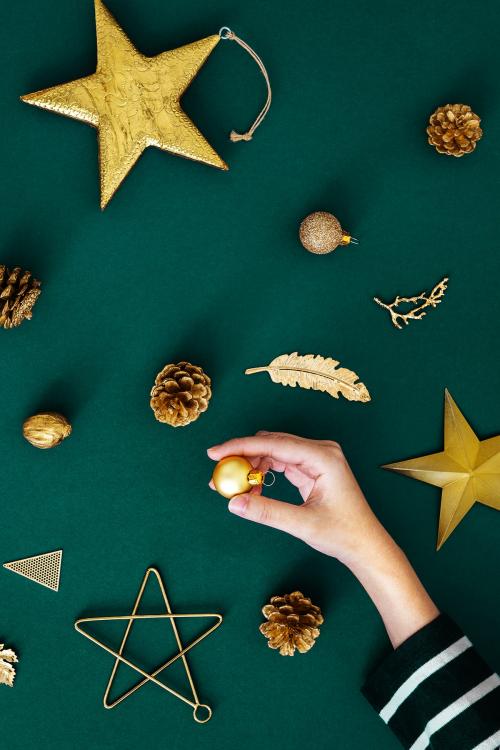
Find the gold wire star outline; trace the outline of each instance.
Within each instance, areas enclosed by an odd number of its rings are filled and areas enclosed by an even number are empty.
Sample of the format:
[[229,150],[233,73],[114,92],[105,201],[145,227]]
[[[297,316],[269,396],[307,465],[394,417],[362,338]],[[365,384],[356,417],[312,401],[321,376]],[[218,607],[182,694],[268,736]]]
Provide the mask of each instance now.
[[93,125],[98,131],[101,193],[101,208],[105,207],[114,193],[145,149],[151,146],[225,170],[227,166],[181,108],[180,99],[221,38],[218,34],[151,57],[143,55],[138,51],[101,0],[95,0],[95,11],[97,46],[97,66],[95,74],[20,97],[23,102]]
[[[75,630],[116,658],[103,697],[103,704],[105,708],[112,709],[150,681],[193,708],[193,718],[198,723],[205,723],[210,720],[212,713],[210,706],[201,703],[197,693],[187,659],[186,654],[219,627],[223,620],[222,615],[215,613],[179,614],[172,613],[171,607],[161,575],[155,567],[149,567],[146,571],[134,604],[132,613],[128,615],[89,617],[78,619],[75,623]],[[153,619],[166,619],[170,621],[179,652],[159,666],[150,674],[132,662],[123,655],[133,624],[138,620],[149,620]],[[81,628],[84,623],[110,622],[113,621],[128,621],[119,649],[116,651]],[[192,700],[157,679],[157,676],[178,659],[181,659],[190,685]],[[156,614],[137,614],[150,575],[154,575],[158,583],[166,609],[166,613]],[[187,646],[183,646],[175,620],[189,618],[213,618],[217,621]],[[108,700],[120,664],[124,664],[139,673],[143,678],[113,701]]]
[[441,488],[442,492],[437,543],[438,551],[476,502],[500,511],[500,436],[480,441],[446,389],[445,394],[444,437],[444,448],[442,452],[386,465],[382,467]]

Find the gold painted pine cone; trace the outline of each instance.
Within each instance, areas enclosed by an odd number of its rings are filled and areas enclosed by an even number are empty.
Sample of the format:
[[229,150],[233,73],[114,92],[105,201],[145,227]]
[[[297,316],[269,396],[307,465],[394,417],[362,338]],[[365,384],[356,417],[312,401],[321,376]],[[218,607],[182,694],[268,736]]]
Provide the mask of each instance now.
[[319,627],[324,621],[320,608],[312,604],[311,599],[304,596],[299,590],[290,594],[272,597],[269,604],[265,605],[262,611],[268,621],[260,625],[260,631],[268,640],[268,647],[279,650],[280,654],[293,656],[296,649],[301,653],[305,653],[311,649],[320,634]]
[[428,142],[435,147],[439,153],[460,157],[467,153],[471,153],[475,149],[477,142],[482,136],[483,132],[480,127],[480,118],[472,112],[470,106],[462,104],[447,104],[439,108],[432,114],[427,128]]
[[25,319],[29,320],[32,316],[32,309],[40,293],[40,282],[32,277],[31,273],[15,266],[11,271],[4,265],[0,263],[0,328],[9,329],[19,326]]
[[150,403],[157,420],[175,427],[185,426],[196,420],[202,412],[206,412],[211,396],[211,380],[203,371],[201,367],[183,361],[176,364],[167,364],[157,376],[152,390]]

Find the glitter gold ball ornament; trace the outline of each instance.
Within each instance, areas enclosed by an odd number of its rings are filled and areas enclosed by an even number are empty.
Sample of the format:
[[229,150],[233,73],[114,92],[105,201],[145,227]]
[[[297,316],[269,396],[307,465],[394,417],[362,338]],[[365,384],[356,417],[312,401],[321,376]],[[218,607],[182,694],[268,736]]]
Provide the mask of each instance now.
[[185,426],[196,420],[201,414],[207,410],[212,393],[211,388],[211,380],[201,367],[184,361],[175,364],[167,364],[157,376],[151,394],[150,404],[157,420],[174,427]]
[[49,449],[58,445],[71,434],[72,429],[70,424],[64,416],[58,413],[52,412],[43,412],[30,417],[23,423],[23,435],[30,444],[39,449]]
[[326,254],[331,252],[339,246],[344,246],[351,243],[358,244],[358,241],[342,229],[340,222],[333,214],[323,211],[319,211],[310,214],[301,222],[299,233],[300,241],[306,250],[315,254]]
[[[254,487],[264,485],[265,473],[255,469],[252,465],[246,458],[238,456],[227,456],[217,463],[212,476],[213,483],[218,493],[228,499],[240,494],[248,492]],[[270,472],[266,472],[272,476],[272,480],[267,487],[274,482],[274,475]]]
[[41,293],[39,281],[33,277],[31,273],[18,267],[14,267],[10,270],[4,265],[0,264],[0,328],[9,329],[19,326],[25,320],[30,320],[32,316],[32,309]]
[[435,147],[438,153],[459,157],[472,152],[476,147],[477,142],[482,136],[483,132],[480,126],[481,119],[473,113],[470,106],[462,104],[447,104],[440,107],[432,114],[427,128],[428,142]]
[[313,647],[320,634],[319,627],[324,621],[320,608],[312,603],[310,598],[304,596],[299,590],[282,596],[273,596],[270,601],[261,611],[268,621],[260,625],[260,631],[268,640],[268,646],[273,649],[279,649],[280,654],[286,656],[293,656],[296,649],[301,653],[305,653]]

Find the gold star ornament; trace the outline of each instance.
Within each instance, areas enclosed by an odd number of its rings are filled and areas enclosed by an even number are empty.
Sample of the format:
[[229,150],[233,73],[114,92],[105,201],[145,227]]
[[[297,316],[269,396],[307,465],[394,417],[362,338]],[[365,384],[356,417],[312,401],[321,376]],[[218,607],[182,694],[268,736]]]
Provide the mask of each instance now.
[[144,56],[134,46],[111,14],[100,0],[95,0],[97,48],[97,68],[95,74],[21,97],[22,101],[92,125],[98,129],[101,194],[101,208],[105,207],[118,187],[146,148],[151,146],[225,170],[227,166],[180,107],[180,99],[220,40],[220,35],[214,35],[153,57]]
[[438,551],[474,504],[478,502],[500,511],[500,436],[480,441],[456,405],[449,392],[445,389],[444,450],[438,453],[386,465],[382,467],[441,488],[442,492],[437,545]]
[[[75,629],[92,642],[114,657],[115,661],[104,693],[103,704],[105,708],[112,709],[145,685],[151,683],[193,708],[193,719],[198,723],[205,723],[210,720],[212,713],[211,707],[200,702],[187,659],[187,653],[218,628],[222,622],[222,615],[216,613],[190,614],[173,614],[162,577],[156,568],[150,567],[146,571],[132,610],[131,614],[80,618],[75,623]],[[164,620],[170,623],[178,650],[167,660],[162,663],[151,672],[147,671],[137,664],[124,656],[127,642],[133,626],[137,621]],[[119,649],[115,650],[94,636],[85,629],[88,624],[123,621],[126,625]],[[190,695],[186,696],[158,679],[159,675],[180,658],[190,687]],[[139,614],[138,612],[145,589],[150,577],[156,580],[162,596],[164,607],[164,612],[152,614]],[[215,621],[203,632],[186,646],[183,645],[176,622],[181,619],[201,619],[199,618]],[[140,675],[140,679],[131,687],[113,700],[109,698],[118,669],[122,663]]]

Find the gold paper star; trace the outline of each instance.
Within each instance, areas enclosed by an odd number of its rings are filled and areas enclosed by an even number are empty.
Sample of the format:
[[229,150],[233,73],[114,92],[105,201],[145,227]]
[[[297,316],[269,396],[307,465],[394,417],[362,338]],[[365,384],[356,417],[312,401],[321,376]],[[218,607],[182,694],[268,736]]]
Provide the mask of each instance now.
[[[81,618],[75,622],[75,629],[80,633],[107,652],[115,657],[115,662],[103,698],[104,708],[112,709],[150,681],[193,708],[193,718],[198,723],[205,723],[212,717],[212,710],[208,705],[200,703],[187,660],[186,653],[219,627],[223,619],[221,615],[214,613],[192,614],[173,614],[161,575],[157,569],[151,567],[147,569],[130,615],[91,617]],[[169,620],[171,625],[178,649],[177,653],[158,667],[150,674],[122,655],[133,625],[136,620],[162,619]],[[86,623],[105,622],[126,621],[127,625],[118,651],[114,650],[84,630],[82,625]],[[157,679],[156,677],[179,658],[181,659],[190,685],[192,700]],[[148,579],[150,575],[154,575],[159,585],[166,611],[160,614],[137,614]],[[215,623],[187,646],[183,647],[175,620],[183,618],[210,618],[215,619]],[[113,701],[109,701],[109,695],[120,664],[124,664],[140,674],[143,678]]]
[[444,450],[442,452],[387,465],[383,467],[406,475],[410,477],[442,488],[442,492],[437,547],[438,551],[460,522],[476,502],[478,502],[500,511],[500,436],[480,441],[454,402],[449,392],[445,390]]
[[27,103],[88,123],[98,129],[101,184],[101,208],[105,207],[122,181],[145,149],[151,146],[226,170],[227,166],[210,145],[181,108],[179,100],[221,38],[217,34],[153,57],[144,56],[135,47],[101,1],[95,0],[97,48],[97,68],[95,74],[21,97]]

